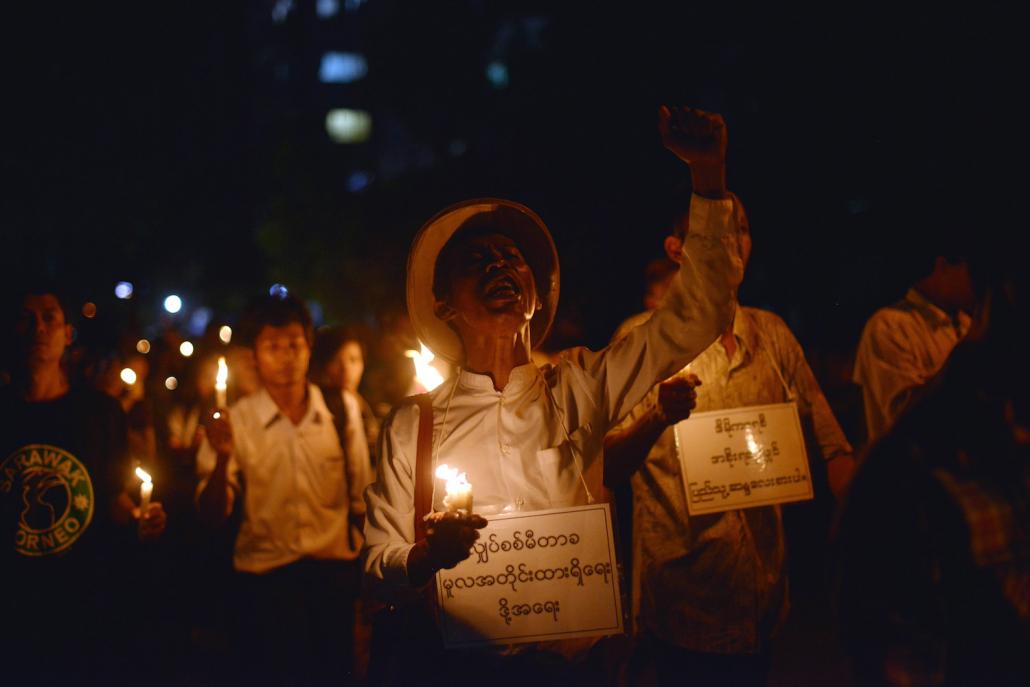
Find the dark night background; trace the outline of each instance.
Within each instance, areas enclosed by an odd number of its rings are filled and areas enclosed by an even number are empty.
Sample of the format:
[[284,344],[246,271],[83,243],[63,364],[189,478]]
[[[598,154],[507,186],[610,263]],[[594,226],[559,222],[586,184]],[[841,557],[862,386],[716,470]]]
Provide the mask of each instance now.
[[[857,388],[850,384],[851,356],[866,318],[930,269],[940,235],[957,235],[960,245],[1021,248],[1025,222],[1018,212],[1025,176],[1025,23],[999,3],[914,7],[863,2],[823,3],[809,9],[765,2],[759,9],[710,3],[333,0],[228,0],[154,3],[117,1],[105,3],[8,2],[0,20],[3,191],[0,195],[0,273],[5,294],[25,280],[57,280],[81,336],[99,349],[151,337],[175,328],[185,333],[200,308],[210,308],[211,323],[234,322],[247,300],[280,282],[322,311],[320,321],[362,322],[376,334],[385,315],[403,310],[405,256],[422,222],[447,205],[474,196],[508,196],[537,210],[555,235],[563,267],[561,321],[550,346],[604,346],[621,320],[641,309],[644,265],[659,255],[669,219],[690,198],[688,169],[660,146],[655,124],[660,103],[687,104],[723,113],[729,128],[728,180],[749,211],[755,247],[740,300],[783,315],[801,342],[845,431],[857,447],[865,434]],[[832,642],[820,555],[834,505],[817,473],[817,501],[788,509],[793,593],[797,602],[773,673],[804,678],[771,684],[843,684]],[[203,604],[211,570],[228,570],[228,538],[200,555],[190,524],[194,493],[190,466],[171,534],[169,576],[185,574],[164,591],[168,656],[187,656],[188,630],[219,620],[189,615]],[[372,119],[372,137],[361,143],[335,143],[326,131],[326,114],[336,107],[367,111]],[[323,57],[334,51],[364,56],[368,74],[352,83],[325,83],[319,78]],[[182,295],[186,307],[173,318],[160,308],[169,293]],[[112,289],[122,279],[136,285],[132,300],[118,301]],[[175,399],[155,373],[158,406]],[[86,300],[96,303],[96,319],[86,322],[77,311]]]
[[[205,3],[22,3],[5,11],[4,144],[3,272],[8,280],[38,273],[56,277],[117,322],[154,323],[165,294],[182,293],[188,310],[204,304],[230,320],[249,296],[278,281],[323,307],[326,320],[373,320],[377,312],[402,304],[404,261],[409,241],[422,221],[447,204],[478,194],[511,197],[537,210],[553,229],[564,268],[562,315],[582,323],[586,344],[602,346],[623,317],[640,309],[643,265],[658,254],[668,215],[687,197],[689,174],[657,141],[656,108],[665,101],[722,111],[730,131],[729,179],[750,213],[756,249],[741,300],[778,311],[811,350],[848,350],[872,309],[901,295],[921,266],[909,256],[933,232],[927,202],[938,211],[956,198],[1012,196],[999,190],[1022,164],[1014,142],[1022,118],[1012,109],[1024,87],[1018,20],[983,3],[953,12],[846,3],[808,9],[765,6],[757,11],[679,2],[674,9],[638,3],[401,2],[397,0],[232,0]],[[325,115],[333,107],[363,108],[373,116],[372,137],[361,144],[334,144],[326,134]],[[368,75],[350,85],[319,82],[320,57],[329,50],[359,53],[367,58]],[[123,278],[136,284],[134,300],[119,304],[111,290]],[[491,62],[506,68],[506,84],[486,78]],[[970,236],[986,238],[996,230],[977,226]]]

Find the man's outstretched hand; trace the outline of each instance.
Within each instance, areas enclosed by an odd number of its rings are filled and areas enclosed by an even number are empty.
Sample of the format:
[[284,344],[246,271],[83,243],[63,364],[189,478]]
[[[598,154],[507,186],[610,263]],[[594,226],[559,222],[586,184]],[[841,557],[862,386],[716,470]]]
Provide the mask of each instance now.
[[695,194],[711,198],[726,198],[725,166],[727,131],[722,115],[688,107],[672,107],[664,105],[659,108],[659,121],[658,126],[663,145],[691,167]]

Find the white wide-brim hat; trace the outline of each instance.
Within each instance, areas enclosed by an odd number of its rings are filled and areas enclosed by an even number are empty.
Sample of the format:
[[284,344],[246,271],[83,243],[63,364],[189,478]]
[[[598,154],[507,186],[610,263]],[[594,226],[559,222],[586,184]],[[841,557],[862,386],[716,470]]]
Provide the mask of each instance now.
[[544,341],[551,327],[557,307],[560,282],[558,256],[551,234],[541,219],[530,209],[516,202],[494,198],[481,198],[463,201],[444,209],[429,220],[416,235],[409,253],[407,268],[407,308],[417,337],[435,354],[455,364],[461,364],[465,357],[462,343],[455,331],[435,314],[434,274],[439,254],[449,240],[473,217],[478,227],[485,223],[496,229],[497,233],[510,237],[519,248],[533,272],[538,296],[542,306],[534,315],[530,324],[531,342],[534,348]]

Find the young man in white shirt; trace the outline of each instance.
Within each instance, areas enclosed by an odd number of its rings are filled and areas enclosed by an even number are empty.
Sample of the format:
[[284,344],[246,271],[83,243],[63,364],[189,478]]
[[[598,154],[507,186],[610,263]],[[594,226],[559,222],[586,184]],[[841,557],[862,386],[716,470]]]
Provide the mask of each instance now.
[[202,519],[215,527],[226,522],[237,499],[242,499],[242,522],[235,543],[233,560],[249,633],[243,657],[262,678],[342,681],[350,670],[354,601],[358,587],[357,555],[361,545],[360,526],[364,511],[361,493],[370,480],[371,469],[360,424],[345,452],[320,389],[306,380],[314,328],[304,304],[293,297],[270,296],[254,304],[246,319],[245,338],[252,343],[261,389],[211,417],[206,426],[206,439],[198,454],[198,506]]

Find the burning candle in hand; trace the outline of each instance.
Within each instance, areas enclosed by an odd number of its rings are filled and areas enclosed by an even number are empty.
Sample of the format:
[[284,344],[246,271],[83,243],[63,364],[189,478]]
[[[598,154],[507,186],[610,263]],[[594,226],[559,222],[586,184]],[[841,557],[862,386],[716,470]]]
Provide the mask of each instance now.
[[449,512],[464,512],[471,515],[473,506],[473,497],[471,485],[468,481],[465,473],[461,473],[445,464],[440,464],[436,471],[436,477],[446,481],[446,492],[443,503]]
[[138,466],[135,471],[136,476],[141,480],[140,493],[140,522],[144,519],[149,506],[153,489],[153,484],[151,476],[144,470]]
[[216,403],[216,407],[220,409],[226,407],[227,401],[227,389],[228,369],[225,357],[221,355],[218,360],[218,367],[215,380]]

